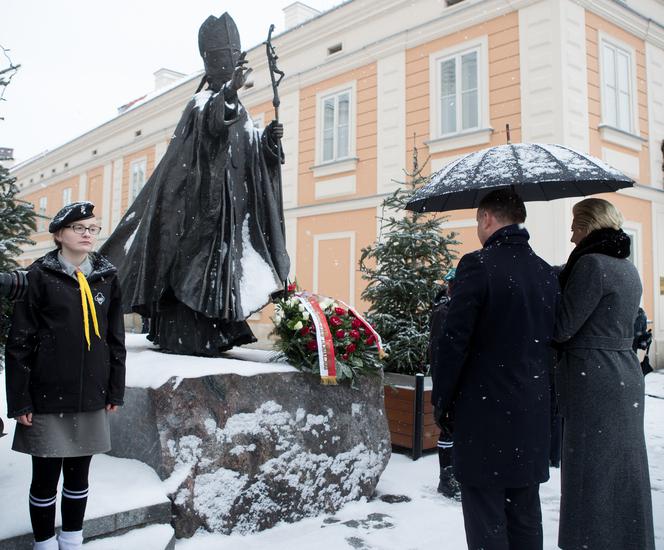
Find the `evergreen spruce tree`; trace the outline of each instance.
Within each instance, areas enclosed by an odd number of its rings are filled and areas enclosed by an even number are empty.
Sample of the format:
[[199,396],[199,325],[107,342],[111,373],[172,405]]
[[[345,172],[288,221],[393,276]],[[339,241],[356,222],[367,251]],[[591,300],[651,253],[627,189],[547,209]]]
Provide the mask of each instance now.
[[432,301],[443,283],[443,277],[449,271],[456,256],[453,247],[461,243],[455,240],[456,233],[444,233],[442,226],[447,217],[403,211],[415,189],[428,180],[422,174],[423,165],[419,167],[416,147],[413,153],[413,164],[411,172],[406,172],[407,180],[398,189],[384,200],[380,219],[381,229],[378,241],[362,250],[359,267],[368,284],[361,297],[371,304],[366,317],[381,336],[388,355],[385,359],[385,370],[405,374],[427,373],[429,365],[428,354],[429,328]]
[[[7,272],[19,267],[15,258],[21,254],[21,246],[35,243],[30,239],[30,235],[36,228],[36,215],[31,204],[16,198],[19,190],[15,184],[16,178],[10,177],[9,171],[0,165],[0,272]],[[8,329],[11,310],[11,303],[5,298],[0,297],[0,368],[4,362],[4,346]]]

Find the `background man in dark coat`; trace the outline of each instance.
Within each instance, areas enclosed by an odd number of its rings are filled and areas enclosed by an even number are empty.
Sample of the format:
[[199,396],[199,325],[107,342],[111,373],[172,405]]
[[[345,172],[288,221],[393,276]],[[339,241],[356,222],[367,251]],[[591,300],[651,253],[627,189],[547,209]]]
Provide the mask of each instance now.
[[550,343],[552,337],[559,291],[557,280],[550,266],[535,254],[528,244],[529,234],[522,225],[526,217],[525,207],[520,197],[510,190],[500,189],[490,193],[481,202],[477,212],[478,236],[484,248],[462,257],[457,268],[454,291],[445,325],[438,342],[440,360],[435,362],[434,385],[432,398],[437,418],[452,413],[455,419],[454,446],[455,473],[461,486],[462,502],[468,546],[472,550],[542,550],[542,534],[539,484],[548,480],[550,425],[550,375],[553,359]]

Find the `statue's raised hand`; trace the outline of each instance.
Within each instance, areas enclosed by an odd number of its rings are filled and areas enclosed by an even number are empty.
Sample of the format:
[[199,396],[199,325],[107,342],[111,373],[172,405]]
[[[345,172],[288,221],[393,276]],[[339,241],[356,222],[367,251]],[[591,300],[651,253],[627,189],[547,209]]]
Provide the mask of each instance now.
[[246,58],[246,52],[242,52],[238,60],[230,81],[229,86],[232,90],[236,92],[245,85],[248,75],[254,70],[245,66],[249,62]]

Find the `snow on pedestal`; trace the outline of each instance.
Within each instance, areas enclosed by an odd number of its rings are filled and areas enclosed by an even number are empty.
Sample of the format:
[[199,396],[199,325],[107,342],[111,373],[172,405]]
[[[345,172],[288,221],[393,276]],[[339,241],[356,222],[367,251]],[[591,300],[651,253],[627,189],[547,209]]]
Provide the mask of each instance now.
[[355,390],[346,385],[322,386],[317,376],[300,372],[285,363],[268,363],[271,353],[254,350],[233,350],[224,358],[204,358],[163,354],[153,350],[143,336],[128,335],[127,386],[126,403],[121,413],[112,417],[113,455],[140,459],[153,467],[164,481],[174,504],[177,537],[190,536],[200,529],[223,533],[245,533],[269,528],[282,521],[295,521],[304,517],[333,512],[345,503],[372,495],[390,456],[389,432],[383,410],[382,378],[363,378]]

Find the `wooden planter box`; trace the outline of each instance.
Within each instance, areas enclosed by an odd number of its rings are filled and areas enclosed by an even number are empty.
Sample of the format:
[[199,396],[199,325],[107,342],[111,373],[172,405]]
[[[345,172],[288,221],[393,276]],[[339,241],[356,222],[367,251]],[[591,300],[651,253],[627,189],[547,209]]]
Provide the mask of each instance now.
[[[398,447],[411,450],[415,450],[416,443],[414,439],[416,414],[416,377],[412,376],[393,373],[385,373],[384,397],[386,414],[390,432],[392,445]],[[436,448],[439,434],[439,430],[435,424],[433,417],[433,408],[431,404],[431,398],[432,384],[431,377],[424,377],[423,407],[422,422],[422,435],[421,450],[430,450]]]

